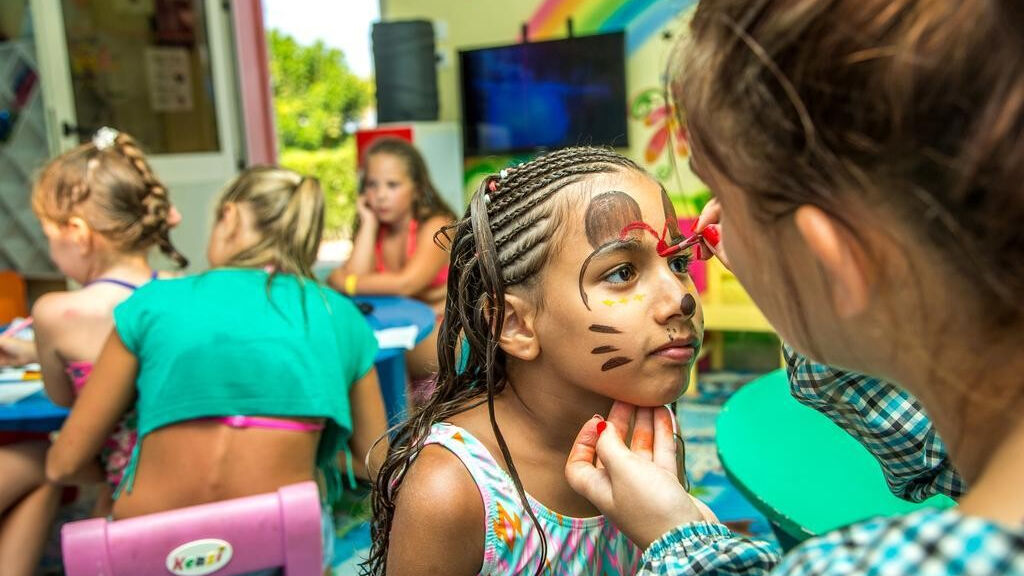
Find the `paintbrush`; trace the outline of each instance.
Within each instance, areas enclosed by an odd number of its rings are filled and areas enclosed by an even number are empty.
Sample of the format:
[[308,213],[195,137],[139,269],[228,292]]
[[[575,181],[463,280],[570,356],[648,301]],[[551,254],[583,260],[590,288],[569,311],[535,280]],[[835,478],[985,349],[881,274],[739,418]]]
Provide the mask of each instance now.
[[702,233],[697,233],[692,236],[672,245],[668,246],[659,252],[659,256],[666,257],[671,256],[701,242],[703,239]]

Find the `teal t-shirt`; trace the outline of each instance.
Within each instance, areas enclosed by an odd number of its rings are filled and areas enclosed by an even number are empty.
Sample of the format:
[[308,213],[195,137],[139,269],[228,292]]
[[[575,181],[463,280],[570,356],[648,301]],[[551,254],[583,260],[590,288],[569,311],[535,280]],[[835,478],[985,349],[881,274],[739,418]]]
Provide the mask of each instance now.
[[336,456],[351,436],[352,420],[349,399],[350,386],[371,369],[377,350],[377,342],[365,319],[350,300],[312,280],[285,274],[270,275],[262,269],[225,268],[177,279],[154,281],[143,286],[114,310],[115,327],[123,343],[139,360],[137,412],[139,440],[151,431],[173,423],[207,417],[235,415],[297,417],[321,417],[327,419],[317,454],[317,462],[327,481],[327,497],[333,501],[341,490]]

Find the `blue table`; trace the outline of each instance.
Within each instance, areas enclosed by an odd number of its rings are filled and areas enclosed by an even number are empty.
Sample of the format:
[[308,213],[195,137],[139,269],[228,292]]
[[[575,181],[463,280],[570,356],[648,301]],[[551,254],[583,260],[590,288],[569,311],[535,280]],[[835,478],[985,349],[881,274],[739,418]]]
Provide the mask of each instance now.
[[[394,296],[356,296],[355,301],[367,303],[373,306],[373,312],[366,317],[374,330],[414,325],[419,329],[415,340],[418,344],[429,335],[433,329],[435,321],[434,310],[420,301]],[[404,414],[406,403],[406,377],[405,350],[397,348],[378,349],[375,362],[387,413],[389,427],[397,423]]]
[[[416,343],[427,337],[433,329],[435,318],[433,310],[428,306],[416,300],[392,296],[360,296],[355,300],[370,304],[374,310],[366,318],[374,330],[414,325],[417,329]],[[45,432],[59,429],[68,412],[66,408],[59,407],[50,402],[42,391],[14,404],[0,406],[0,431],[22,431]],[[383,348],[378,350],[375,362],[387,411],[389,426],[397,422],[404,412],[406,399],[406,372],[404,350],[396,348]]]
[[47,432],[59,429],[68,413],[68,409],[54,405],[42,391],[41,391],[14,404],[6,405],[0,405],[0,431],[35,432]]

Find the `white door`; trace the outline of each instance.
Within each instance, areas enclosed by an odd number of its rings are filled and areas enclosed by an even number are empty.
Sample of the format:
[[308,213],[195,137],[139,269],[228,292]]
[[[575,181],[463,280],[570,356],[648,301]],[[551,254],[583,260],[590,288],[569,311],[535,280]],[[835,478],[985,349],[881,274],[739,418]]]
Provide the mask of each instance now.
[[212,205],[223,184],[234,176],[240,163],[237,94],[234,78],[234,56],[227,2],[216,0],[29,0],[34,17],[37,53],[50,140],[55,152],[64,151],[90,139],[98,127],[109,126],[128,132],[142,144],[157,174],[169,188],[172,200],[184,216],[182,224],[172,233],[172,241],[191,261],[190,270],[205,268],[205,246],[212,220]]

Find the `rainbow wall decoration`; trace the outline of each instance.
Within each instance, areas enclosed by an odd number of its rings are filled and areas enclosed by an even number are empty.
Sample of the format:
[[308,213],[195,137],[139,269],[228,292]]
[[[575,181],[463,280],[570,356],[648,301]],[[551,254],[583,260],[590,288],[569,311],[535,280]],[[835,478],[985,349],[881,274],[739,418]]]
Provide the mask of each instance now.
[[627,32],[627,54],[631,54],[681,13],[695,4],[697,0],[543,0],[528,21],[528,38],[537,40],[564,37],[566,33],[566,20],[572,17],[575,31],[580,34],[589,34],[622,30]]

